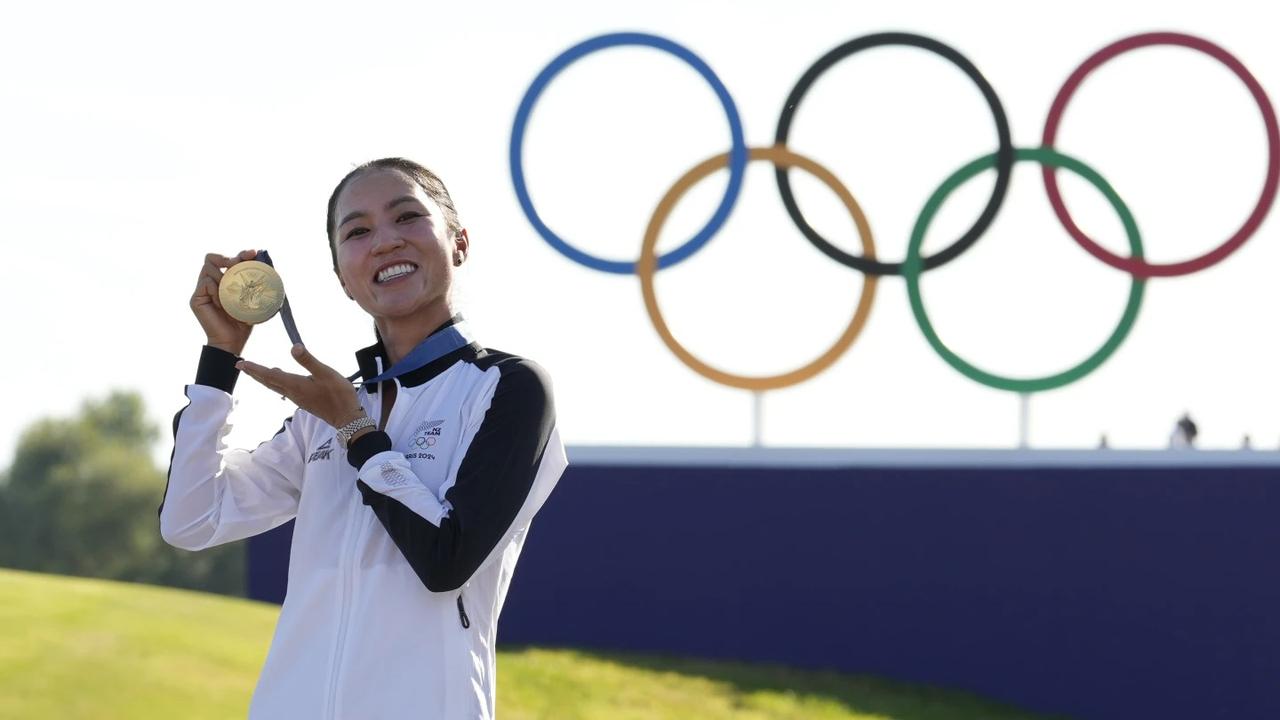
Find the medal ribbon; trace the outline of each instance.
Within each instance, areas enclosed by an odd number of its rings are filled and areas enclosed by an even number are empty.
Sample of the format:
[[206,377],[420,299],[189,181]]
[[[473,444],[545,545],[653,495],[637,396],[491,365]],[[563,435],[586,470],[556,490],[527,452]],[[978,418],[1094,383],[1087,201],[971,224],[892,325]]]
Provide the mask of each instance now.
[[[284,297],[281,309],[279,313],[291,343],[296,344],[301,344],[302,340],[296,326],[286,294]],[[274,265],[267,251],[263,249],[257,253],[255,259],[268,265],[274,267]]]

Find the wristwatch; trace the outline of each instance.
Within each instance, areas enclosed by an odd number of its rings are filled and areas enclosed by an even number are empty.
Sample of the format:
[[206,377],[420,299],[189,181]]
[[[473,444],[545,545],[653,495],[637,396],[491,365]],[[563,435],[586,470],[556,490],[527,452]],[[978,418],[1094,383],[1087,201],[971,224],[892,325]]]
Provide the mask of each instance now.
[[343,448],[347,448],[352,436],[359,431],[365,428],[376,428],[376,423],[367,415],[361,415],[360,417],[337,429],[336,436],[339,443]]

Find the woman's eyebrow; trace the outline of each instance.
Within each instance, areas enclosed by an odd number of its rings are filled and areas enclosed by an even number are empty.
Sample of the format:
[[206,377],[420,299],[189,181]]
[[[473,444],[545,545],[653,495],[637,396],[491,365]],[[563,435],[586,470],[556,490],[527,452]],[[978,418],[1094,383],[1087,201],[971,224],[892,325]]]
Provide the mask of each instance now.
[[[405,195],[393,200],[386,205],[385,210],[390,210],[397,206],[406,202],[418,202],[417,197]],[[339,228],[354,219],[367,216],[367,213],[360,211],[356,211],[346,216],[339,224]]]

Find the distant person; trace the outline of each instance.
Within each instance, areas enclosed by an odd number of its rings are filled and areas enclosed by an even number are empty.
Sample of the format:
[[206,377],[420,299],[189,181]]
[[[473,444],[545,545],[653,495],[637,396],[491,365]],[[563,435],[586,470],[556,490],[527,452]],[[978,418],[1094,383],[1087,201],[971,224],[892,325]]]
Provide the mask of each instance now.
[[1170,448],[1175,449],[1189,449],[1194,448],[1195,440],[1198,433],[1198,429],[1194,421],[1190,418],[1189,413],[1184,413],[1179,419],[1176,424],[1170,438]]

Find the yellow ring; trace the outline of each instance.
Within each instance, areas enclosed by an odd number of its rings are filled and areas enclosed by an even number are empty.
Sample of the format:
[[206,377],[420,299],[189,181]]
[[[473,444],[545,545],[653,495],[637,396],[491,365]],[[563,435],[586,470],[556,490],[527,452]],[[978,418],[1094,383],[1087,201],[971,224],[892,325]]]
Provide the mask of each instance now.
[[[833,346],[815,360],[800,368],[773,376],[754,377],[731,374],[708,365],[691,354],[674,338],[659,309],[653,282],[656,269],[656,244],[662,228],[676,204],[691,187],[715,171],[728,165],[729,154],[725,153],[711,158],[694,167],[678,180],[658,204],[646,230],[637,269],[646,308],[652,323],[665,344],[686,366],[709,379],[725,385],[757,391],[782,388],[805,381],[830,367],[853,343],[863,328],[869,315],[874,299],[877,277],[865,275],[857,308],[851,322]],[[835,192],[848,210],[856,225],[865,258],[875,260],[875,251],[873,237],[865,216],[853,196],[833,174],[815,161],[778,146],[749,149],[749,161],[766,160],[781,168],[799,167],[819,179]]]

